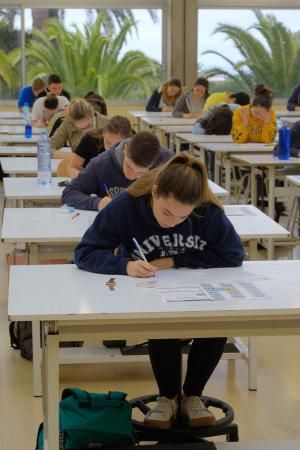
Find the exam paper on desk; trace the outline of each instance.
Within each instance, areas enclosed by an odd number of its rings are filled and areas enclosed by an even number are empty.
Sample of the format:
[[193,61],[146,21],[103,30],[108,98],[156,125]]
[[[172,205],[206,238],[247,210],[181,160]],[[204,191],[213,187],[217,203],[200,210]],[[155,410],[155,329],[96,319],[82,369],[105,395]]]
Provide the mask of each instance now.
[[213,278],[204,276],[208,274],[205,270],[196,272],[180,270],[181,271],[161,271],[156,274],[155,280],[139,282],[138,286],[146,288],[155,288],[159,294],[162,301],[168,303],[172,302],[213,301],[240,299],[248,300],[255,299],[268,299],[269,297],[264,292],[262,288],[255,284],[260,281],[268,280],[270,279],[259,274],[249,273],[241,277],[239,275],[239,280],[227,279],[216,281],[217,277]]

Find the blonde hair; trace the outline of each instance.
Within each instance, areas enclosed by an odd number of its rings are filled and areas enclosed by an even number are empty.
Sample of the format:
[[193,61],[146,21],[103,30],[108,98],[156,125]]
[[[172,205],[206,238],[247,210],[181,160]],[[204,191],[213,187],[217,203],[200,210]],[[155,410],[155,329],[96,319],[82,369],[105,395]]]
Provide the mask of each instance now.
[[156,185],[156,193],[158,197],[167,197],[171,195],[180,203],[185,204],[199,206],[204,203],[213,203],[221,209],[223,209],[222,203],[213,193],[209,187],[208,182],[208,178],[205,166],[199,159],[183,151],[181,154],[173,157],[168,162],[156,169],[147,172],[140,178],[133,183],[126,191],[133,197],[139,197],[145,195],[151,195],[153,186]]
[[[182,93],[182,89],[181,82],[180,80],[176,78],[172,78],[162,84],[161,89],[163,101],[167,106],[175,106],[176,101],[178,98]],[[174,86],[178,88],[179,89],[177,94],[173,96],[169,96],[168,93],[168,87],[170,86]]]
[[33,80],[32,87],[35,90],[40,91],[44,89],[45,87],[45,83],[41,78],[37,78]]
[[72,122],[74,122],[90,117],[92,118],[94,115],[94,108],[89,102],[82,98],[75,98],[70,102],[67,113],[68,117],[70,118]]

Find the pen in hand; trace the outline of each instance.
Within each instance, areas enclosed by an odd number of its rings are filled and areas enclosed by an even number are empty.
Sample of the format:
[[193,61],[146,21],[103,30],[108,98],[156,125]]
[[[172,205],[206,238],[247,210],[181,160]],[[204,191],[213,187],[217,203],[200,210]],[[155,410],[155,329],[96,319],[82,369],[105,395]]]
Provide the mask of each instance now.
[[133,240],[133,241],[135,245],[136,249],[140,254],[140,255],[145,262],[148,262],[138,242],[134,237]]
[[108,187],[106,183],[103,183],[104,188],[106,193],[109,198],[111,198],[111,195],[109,191]]

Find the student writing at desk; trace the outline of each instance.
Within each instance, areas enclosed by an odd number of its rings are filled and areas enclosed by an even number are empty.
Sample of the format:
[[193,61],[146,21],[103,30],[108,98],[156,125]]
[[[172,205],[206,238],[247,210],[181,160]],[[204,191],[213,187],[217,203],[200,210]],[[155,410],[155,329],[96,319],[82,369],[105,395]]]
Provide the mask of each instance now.
[[68,185],[62,193],[62,202],[79,209],[88,210],[100,210],[106,206],[112,199],[123,191],[135,180],[141,176],[147,171],[161,164],[169,159],[173,154],[170,150],[160,147],[159,141],[152,133],[146,132],[140,132],[131,139],[126,139],[109,150],[92,159],[86,168],[81,171]]
[[[183,153],[174,157],[161,167],[145,174],[103,209],[97,216],[93,224],[87,231],[75,251],[75,262],[80,269],[98,273],[128,275],[134,277],[152,277],[157,270],[185,267],[192,268],[204,268],[241,266],[243,259],[243,249],[239,238],[232,225],[224,213],[222,205],[209,189],[206,171],[202,163],[195,157]],[[206,409],[200,397],[222,354],[226,342],[225,338],[194,338],[189,354],[186,378],[184,382],[181,410],[191,427],[205,426],[215,423],[215,418],[211,412]],[[178,412],[178,389],[180,377],[180,362],[181,343],[180,339],[149,340],[149,353],[152,367],[159,390],[158,405],[145,416],[145,424],[150,427],[169,429]],[[146,260],[141,259],[141,253],[137,249],[133,237],[139,243]],[[116,248],[120,248],[118,254],[114,252]]]

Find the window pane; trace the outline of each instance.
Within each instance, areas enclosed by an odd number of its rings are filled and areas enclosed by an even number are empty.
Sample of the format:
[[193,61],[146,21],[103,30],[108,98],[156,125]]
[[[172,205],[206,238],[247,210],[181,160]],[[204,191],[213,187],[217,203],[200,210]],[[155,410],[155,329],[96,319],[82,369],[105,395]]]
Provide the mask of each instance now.
[[201,73],[213,75],[212,90],[245,90],[251,94],[256,83],[264,83],[272,87],[275,95],[279,97],[285,97],[290,95],[292,88],[300,81],[299,70],[300,44],[299,27],[300,19],[300,10],[242,10],[233,9],[203,10],[199,9],[198,21],[198,66]]
[[32,33],[32,38],[27,41],[26,72],[29,81],[37,76],[47,77],[51,73],[56,73],[61,76],[65,89],[70,92],[72,96],[83,96],[89,91],[93,90],[107,99],[130,98],[147,98],[152,90],[161,81],[162,49],[162,10],[110,9],[25,9],[25,25],[27,33]]
[[16,8],[1,8],[0,11],[0,100],[17,99],[21,82],[20,69],[20,28],[18,25],[18,18],[20,14],[20,10]]

